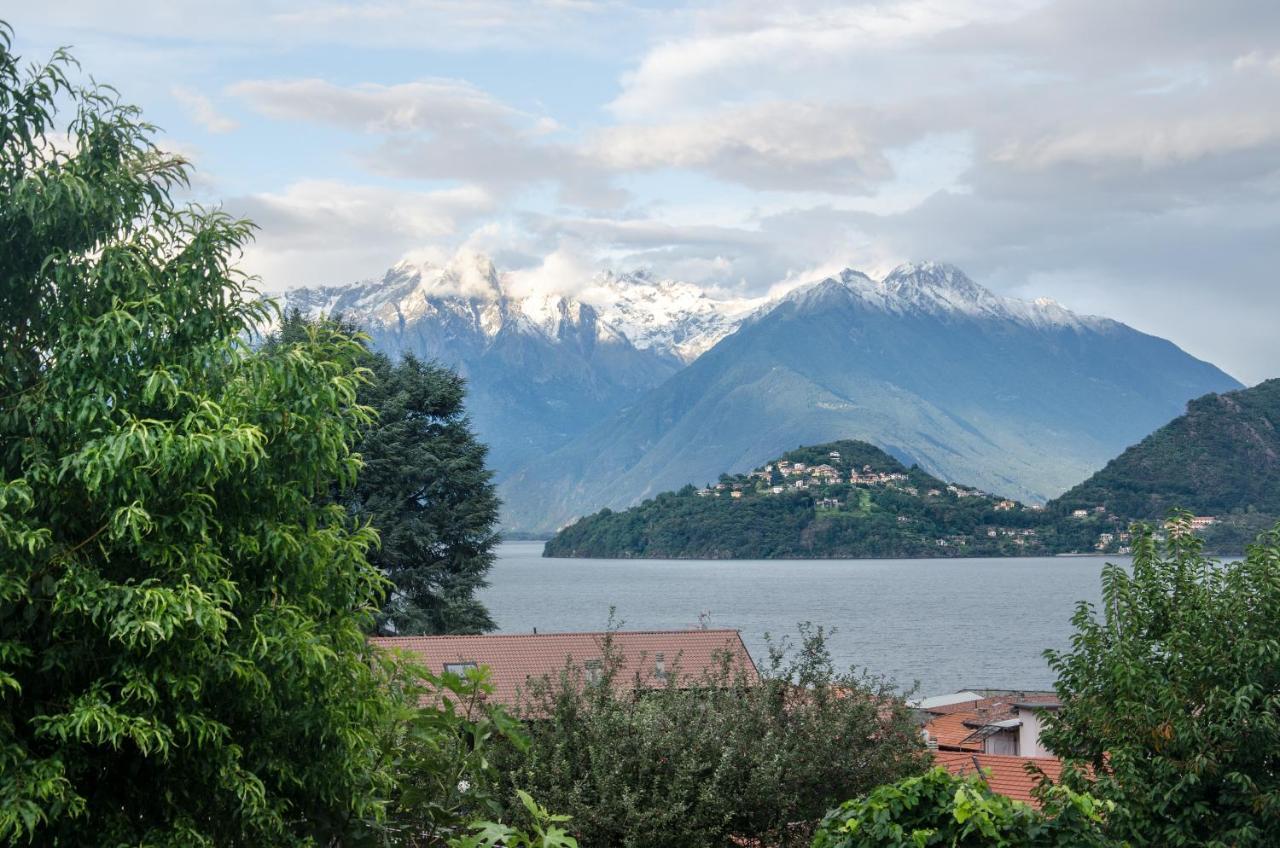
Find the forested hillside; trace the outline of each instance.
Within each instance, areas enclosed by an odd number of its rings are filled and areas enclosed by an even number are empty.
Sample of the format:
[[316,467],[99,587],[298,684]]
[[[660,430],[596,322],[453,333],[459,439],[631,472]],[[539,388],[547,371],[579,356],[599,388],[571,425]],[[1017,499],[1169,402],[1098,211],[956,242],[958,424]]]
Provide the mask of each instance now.
[[948,484],[915,466],[908,467],[880,449],[861,441],[842,441],[796,449],[746,475],[722,475],[718,482],[701,489],[690,486],[660,495],[624,512],[606,509],[565,528],[546,544],[546,556],[681,558],[795,558],[1041,555],[1065,549],[1090,549],[1098,535],[1092,521],[1064,522],[1062,528],[1052,525],[1042,509],[995,496],[967,486]]
[[1280,379],[1271,379],[1251,388],[1220,394],[1209,394],[1190,402],[1185,413],[1131,447],[1091,477],[1049,504],[1049,512],[1066,516],[1074,510],[1102,505],[1111,513],[1139,520],[1160,520],[1176,507],[1218,519],[1204,533],[1210,547],[1236,551],[1280,518]]

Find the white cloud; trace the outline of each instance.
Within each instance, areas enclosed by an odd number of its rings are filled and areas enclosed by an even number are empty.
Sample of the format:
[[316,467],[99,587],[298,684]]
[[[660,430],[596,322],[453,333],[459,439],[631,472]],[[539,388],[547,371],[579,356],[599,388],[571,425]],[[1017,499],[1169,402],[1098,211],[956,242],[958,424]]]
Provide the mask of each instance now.
[[884,2],[823,3],[819,2],[758,2],[717,7],[701,16],[697,33],[663,42],[647,52],[634,70],[623,76],[623,90],[609,107],[623,119],[642,119],[749,96],[753,90],[776,91],[781,81],[828,89],[846,87],[846,77],[832,70],[848,68],[868,56],[899,55],[907,48],[939,34],[985,18],[1001,20],[1031,5],[1025,0],[888,0]]
[[495,205],[491,195],[474,185],[435,191],[418,192],[349,184],[333,181],[308,181],[292,184],[283,192],[258,194],[226,201],[229,212],[251,218],[259,227],[256,240],[245,253],[245,269],[262,277],[264,286],[276,291],[302,285],[338,284],[369,276],[389,266],[392,260],[424,245],[458,240],[484,216],[494,213]]
[[[251,80],[237,83],[228,89],[232,95],[242,98],[255,110],[272,118],[325,124],[351,130],[377,134],[414,132],[469,131],[507,131],[520,121],[532,118],[500,102],[485,92],[464,81],[444,79],[425,80],[394,85],[367,84],[340,86],[321,79]],[[533,131],[542,132],[542,125],[534,122]]]
[[1233,69],[1239,72],[1261,71],[1273,74],[1280,75],[1280,51],[1271,53],[1260,51],[1252,51],[1236,58],[1233,62]]
[[191,119],[212,133],[221,134],[233,131],[239,127],[239,123],[233,119],[220,113],[208,97],[186,86],[175,85],[170,88],[170,93]]
[[1238,114],[1199,113],[1165,120],[1134,118],[1101,126],[1075,128],[1030,141],[1013,140],[992,153],[993,161],[1021,168],[1045,168],[1062,165],[1097,165],[1117,163],[1129,166],[1152,169],[1168,167],[1209,157],[1251,150],[1280,142],[1280,116],[1273,111]]
[[800,102],[768,102],[716,111],[678,122],[645,125],[629,124],[602,129],[588,144],[594,156],[611,167],[622,169],[651,169],[669,167],[701,169],[723,179],[762,189],[811,189],[835,192],[865,192],[893,175],[884,151],[867,136],[861,114],[836,104]]
[[545,256],[540,263],[533,267],[511,271],[507,276],[509,291],[518,298],[540,294],[574,295],[586,289],[600,269],[599,262],[591,256],[567,246],[562,245]]

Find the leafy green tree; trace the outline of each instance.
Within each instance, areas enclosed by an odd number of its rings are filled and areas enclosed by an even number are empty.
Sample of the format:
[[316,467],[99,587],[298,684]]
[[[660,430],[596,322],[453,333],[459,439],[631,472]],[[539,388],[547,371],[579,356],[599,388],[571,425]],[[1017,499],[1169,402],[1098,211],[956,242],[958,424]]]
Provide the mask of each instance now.
[[[455,371],[408,356],[394,363],[384,354],[365,350],[360,361],[371,377],[360,389],[356,400],[376,412],[374,420],[362,426],[357,448],[365,464],[354,487],[333,494],[360,521],[368,521],[380,532],[381,544],[368,557],[389,579],[393,587],[377,620],[382,633],[413,634],[482,633],[495,627],[486,609],[475,596],[494,560],[499,502],[485,463],[488,448],[475,438],[464,412],[465,382]],[[295,312],[287,316],[269,346],[289,344],[304,338],[314,322]],[[354,335],[356,328],[339,320],[335,325]]]
[[1114,844],[1103,831],[1104,815],[1112,805],[1062,787],[1046,788],[1041,795],[1041,810],[993,792],[981,776],[955,777],[939,766],[925,774],[878,787],[863,798],[847,801],[827,815],[816,832],[811,848],[995,848],[1097,848]]
[[584,845],[630,848],[702,848],[727,844],[732,837],[755,839],[768,846],[806,845],[812,824],[840,800],[923,769],[926,763],[919,729],[903,703],[884,682],[833,670],[821,631],[803,628],[799,649],[789,653],[776,645],[760,680],[728,665],[697,675],[683,673],[676,657],[665,657],[666,686],[656,689],[618,679],[621,660],[611,640],[606,638],[597,682],[583,667],[568,665],[558,680],[532,683],[520,715],[528,719],[528,750],[497,747],[497,757],[511,793],[526,789],[547,806],[573,816],[566,828]]
[[1102,609],[1081,603],[1073,619],[1075,631],[1072,650],[1047,653],[1063,704],[1044,731],[1045,742],[1060,756],[1079,767],[1063,773],[1067,783],[1118,803],[1110,822],[1113,832],[1137,845],[1267,846],[1280,844],[1280,527],[1257,542],[1238,563],[1207,560],[1185,514],[1171,522],[1167,543],[1158,543],[1147,528],[1136,537],[1132,572],[1114,564],[1104,568]]
[[268,310],[233,264],[251,232],[247,223],[175,203],[170,192],[187,180],[186,165],[156,148],[151,127],[109,90],[73,83],[66,53],[25,70],[0,29],[0,721],[0,844],[165,846],[305,845],[338,841],[361,820],[378,818],[384,785],[375,764],[378,729],[393,709],[382,665],[364,639],[383,592],[383,579],[364,556],[377,537],[335,505],[318,505],[318,492],[353,483],[359,466],[350,444],[370,415],[356,401],[362,350],[352,339],[322,327],[285,352],[255,353],[243,341]]

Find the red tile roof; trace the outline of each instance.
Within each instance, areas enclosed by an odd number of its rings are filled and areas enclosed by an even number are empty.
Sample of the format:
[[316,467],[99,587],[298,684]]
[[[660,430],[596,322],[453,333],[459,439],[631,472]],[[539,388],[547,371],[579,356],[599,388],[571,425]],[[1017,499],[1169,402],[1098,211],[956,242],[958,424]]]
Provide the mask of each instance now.
[[959,712],[937,716],[923,726],[931,738],[935,739],[941,748],[958,748],[964,750],[982,751],[982,742],[971,741],[967,742],[963,741],[974,733],[974,728],[964,723],[977,717],[974,712]]
[[[443,672],[445,663],[473,663],[489,667],[494,692],[491,700],[512,707],[530,679],[554,678],[570,663],[580,667],[590,661],[603,659],[604,632],[582,633],[510,634],[459,636],[373,637],[369,641],[377,647],[406,649],[416,655],[417,661],[436,673]],[[736,629],[668,631],[621,631],[612,633],[614,650],[620,655],[621,666],[615,679],[619,687],[631,688],[639,680],[642,686],[659,687],[666,684],[655,675],[657,655],[661,654],[667,673],[673,673],[678,665],[682,679],[718,670],[726,652],[732,666],[755,678],[758,672]]]
[[939,751],[934,753],[934,761],[953,774],[960,776],[981,773],[991,790],[1015,800],[1038,806],[1030,792],[1042,779],[1027,772],[1028,764],[1039,768],[1049,778],[1057,782],[1061,773],[1061,761],[1053,758],[1033,758],[954,751]]

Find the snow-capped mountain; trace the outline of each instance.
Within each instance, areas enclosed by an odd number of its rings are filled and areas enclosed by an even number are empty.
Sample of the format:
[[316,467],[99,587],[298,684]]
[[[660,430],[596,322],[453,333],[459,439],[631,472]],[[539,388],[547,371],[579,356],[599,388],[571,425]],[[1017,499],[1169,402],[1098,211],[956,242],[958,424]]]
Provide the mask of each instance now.
[[1191,398],[1240,386],[1234,379],[1167,342],[1108,319],[1079,316],[1048,301],[1030,302],[998,297],[950,266],[911,263],[878,280],[851,269],[797,289],[751,316],[719,343],[624,410],[507,478],[501,488],[507,525],[529,530],[553,530],[572,518],[604,508],[622,509],[659,492],[714,480],[723,471],[745,471],[792,447],[848,438],[865,440],[944,479],[971,481],[990,491],[1027,500],[1044,499],[1060,492],[1175,415]]
[[766,302],[764,298],[715,299],[698,286],[689,283],[656,279],[642,270],[624,274],[605,272],[578,296],[599,308],[602,319],[623,333],[638,348],[668,352],[686,363],[695,359],[737,328],[743,319]]
[[484,255],[464,254],[443,265],[403,262],[376,278],[344,286],[288,291],[284,306],[317,315],[342,315],[364,327],[380,351],[434,359],[459,370],[469,380],[468,409],[477,433],[491,447],[490,462],[499,480],[508,529],[551,530],[564,520],[604,506],[623,507],[656,492],[711,479],[722,470],[747,468],[798,444],[859,437],[943,477],[976,482],[995,492],[1030,499],[1053,496],[1174,415],[1194,396],[1239,387],[1235,380],[1168,343],[1106,318],[1078,315],[1049,300],[1024,301],[994,294],[951,265],[928,262],[903,264],[879,280],[852,269],[796,288],[776,300],[720,298],[694,285],[633,272],[533,286],[530,277],[500,272]]
[[875,280],[860,271],[846,269],[837,275],[793,290],[782,299],[801,302],[821,295],[822,289],[837,285],[847,290],[867,307],[903,315],[924,314],[1008,321],[1027,326],[1044,328],[1057,327],[1098,330],[1122,325],[1110,319],[1075,313],[1047,297],[1029,301],[997,295],[974,281],[954,265],[930,261],[906,263],[898,266],[881,280]]
[[763,299],[715,299],[693,284],[654,278],[642,271],[623,274],[603,272],[574,296],[550,291],[522,292],[483,255],[464,254],[443,265],[400,262],[380,277],[344,286],[292,290],[285,295],[286,306],[314,315],[344,314],[372,331],[388,331],[426,320],[452,326],[455,332],[467,326],[477,341],[491,339],[504,330],[539,334],[552,343],[581,335],[581,328],[590,325],[597,344],[629,346],[689,363],[733,330]]
[[562,444],[664,380],[682,365],[680,360],[666,349],[637,347],[587,302],[550,292],[516,293],[487,257],[462,255],[443,265],[402,262],[376,278],[344,286],[292,290],[283,295],[284,307],[311,315],[342,316],[368,331],[374,347],[392,356],[408,354],[453,366],[469,380],[468,410],[478,434],[491,446],[491,465],[500,475]]

